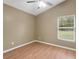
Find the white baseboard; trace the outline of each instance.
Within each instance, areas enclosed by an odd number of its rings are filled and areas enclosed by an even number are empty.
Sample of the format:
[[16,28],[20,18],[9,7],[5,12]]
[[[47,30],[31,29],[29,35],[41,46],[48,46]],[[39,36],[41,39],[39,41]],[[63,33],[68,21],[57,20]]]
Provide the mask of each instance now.
[[6,53],[18,48],[22,47],[29,44],[34,43],[32,42],[37,42],[47,44],[53,46],[54,46],[66,49],[74,51],[76,51],[76,49],[71,48],[58,45],[45,42],[37,40],[32,40],[34,41],[31,41],[27,43],[20,45],[16,47],[14,47],[10,49],[3,51],[3,53]]
[[58,47],[70,50],[75,51],[77,50],[72,48],[71,48],[58,45],[45,42],[37,40],[35,41],[37,42],[47,44],[49,45]]
[[30,44],[34,42],[36,42],[36,40],[32,40],[34,41],[31,41],[27,43],[20,45],[16,47],[14,47],[10,49],[3,51],[3,53],[6,53],[18,48],[22,47],[26,45]]

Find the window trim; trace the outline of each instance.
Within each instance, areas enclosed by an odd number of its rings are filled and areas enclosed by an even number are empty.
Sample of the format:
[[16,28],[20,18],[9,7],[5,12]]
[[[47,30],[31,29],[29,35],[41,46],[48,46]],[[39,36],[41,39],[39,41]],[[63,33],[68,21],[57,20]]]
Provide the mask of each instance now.
[[[75,15],[68,15],[64,16],[59,16],[57,20],[57,39],[60,40],[71,42],[75,42],[76,40],[76,22]],[[73,40],[63,39],[59,37],[59,18],[62,17],[69,17],[70,16],[74,16],[74,39]]]

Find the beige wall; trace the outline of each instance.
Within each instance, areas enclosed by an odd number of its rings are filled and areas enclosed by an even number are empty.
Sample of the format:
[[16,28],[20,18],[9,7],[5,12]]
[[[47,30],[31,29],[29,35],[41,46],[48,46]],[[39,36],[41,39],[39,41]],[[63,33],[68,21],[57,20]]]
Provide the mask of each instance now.
[[[3,23],[4,32],[3,34],[5,35],[3,35],[4,37],[3,43],[4,42],[3,44],[4,46],[4,50],[6,50],[14,47],[25,43],[30,41],[34,40],[35,36],[35,16],[31,15],[16,9],[11,7],[4,4],[4,21],[3,19],[4,25]],[[13,42],[14,42],[14,45],[10,44]]]
[[67,47],[75,48],[75,43],[74,42],[70,42],[59,40],[57,38],[57,20],[59,19],[56,19],[60,16],[67,15],[75,15],[75,8],[76,10],[75,6],[76,0],[67,0],[67,1],[49,10],[37,16],[37,21],[36,19],[37,23],[37,39],[43,41],[48,42],[59,45]]

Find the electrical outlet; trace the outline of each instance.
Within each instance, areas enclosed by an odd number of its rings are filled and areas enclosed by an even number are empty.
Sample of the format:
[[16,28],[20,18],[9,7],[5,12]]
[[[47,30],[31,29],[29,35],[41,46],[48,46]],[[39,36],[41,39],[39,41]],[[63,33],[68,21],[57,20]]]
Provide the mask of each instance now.
[[12,45],[14,45],[14,42],[11,42]]

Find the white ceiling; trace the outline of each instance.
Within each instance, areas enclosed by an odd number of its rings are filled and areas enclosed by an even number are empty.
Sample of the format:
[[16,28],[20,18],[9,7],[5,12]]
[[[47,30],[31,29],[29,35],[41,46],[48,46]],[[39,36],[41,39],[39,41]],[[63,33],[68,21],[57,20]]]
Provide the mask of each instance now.
[[[47,7],[42,7],[39,9],[37,9],[38,5],[37,3],[28,3],[28,4],[25,2],[30,1],[35,1],[33,0],[4,0],[4,4],[6,4],[21,10],[36,16],[37,15],[51,8],[52,8],[57,5],[65,1],[66,0],[43,0],[52,4],[51,6],[49,5],[45,6]],[[38,0],[36,0],[36,1],[37,1]]]

